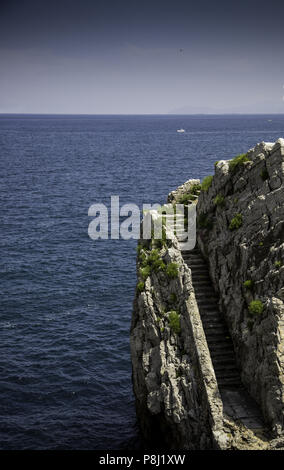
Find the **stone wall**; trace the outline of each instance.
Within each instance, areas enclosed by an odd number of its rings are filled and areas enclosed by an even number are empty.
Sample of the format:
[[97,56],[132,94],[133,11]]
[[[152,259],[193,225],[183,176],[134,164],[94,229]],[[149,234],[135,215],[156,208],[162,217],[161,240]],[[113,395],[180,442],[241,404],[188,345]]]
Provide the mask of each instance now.
[[[178,275],[171,279],[163,269],[153,272],[146,278],[143,290],[136,289],[131,329],[131,350],[133,373],[133,384],[136,401],[137,414],[146,445],[155,448],[165,446],[170,449],[192,449],[225,448],[227,439],[223,429],[223,414],[222,405],[212,364],[204,334],[192,286],[190,269],[183,262],[177,240],[173,237],[169,247],[165,245],[158,253],[166,267],[171,263],[178,265]],[[154,242],[140,241],[137,268],[138,281],[143,282],[140,272],[143,256],[148,255],[153,247]],[[180,314],[180,332],[175,332],[170,324],[170,311]]]

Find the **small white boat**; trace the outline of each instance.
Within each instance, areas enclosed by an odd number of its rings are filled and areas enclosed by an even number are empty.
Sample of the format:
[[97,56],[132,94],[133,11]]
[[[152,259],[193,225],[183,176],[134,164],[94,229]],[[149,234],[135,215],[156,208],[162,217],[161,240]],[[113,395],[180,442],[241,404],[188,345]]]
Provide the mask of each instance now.
[[184,133],[185,131],[185,130],[181,128],[182,129],[178,129],[177,132],[180,133]]

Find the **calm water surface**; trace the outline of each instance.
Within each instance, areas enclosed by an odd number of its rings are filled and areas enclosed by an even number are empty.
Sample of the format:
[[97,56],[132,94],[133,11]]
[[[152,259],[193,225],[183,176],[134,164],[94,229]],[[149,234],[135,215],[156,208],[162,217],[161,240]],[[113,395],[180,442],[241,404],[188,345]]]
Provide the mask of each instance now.
[[[92,241],[88,236],[88,207],[97,201],[109,204],[111,195],[119,195],[121,203],[134,202],[140,206],[144,203],[164,202],[168,193],[189,178],[200,178],[212,173],[215,161],[244,152],[260,141],[273,141],[284,135],[284,116],[41,116],[0,116],[1,281],[0,334],[0,449],[101,449],[133,448],[138,440],[131,380],[129,337],[132,304],[135,287],[136,241]],[[182,127],[187,131],[180,135],[175,131]]]

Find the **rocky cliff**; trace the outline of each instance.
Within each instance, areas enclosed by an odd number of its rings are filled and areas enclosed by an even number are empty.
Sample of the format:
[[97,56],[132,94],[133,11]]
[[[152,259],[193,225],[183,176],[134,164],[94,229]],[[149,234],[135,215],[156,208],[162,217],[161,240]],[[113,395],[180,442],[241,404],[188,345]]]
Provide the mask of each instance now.
[[220,296],[220,310],[224,313],[234,344],[237,359],[243,382],[251,394],[261,406],[265,419],[276,435],[283,434],[284,427],[284,281],[284,140],[280,139],[275,143],[261,143],[244,155],[241,155],[230,161],[219,161],[215,166],[215,174],[208,189],[201,192],[198,203],[200,226],[198,233],[198,244],[209,263],[210,275],[216,290]]
[[223,392],[217,380],[193,282],[191,270],[185,262],[178,239],[166,229],[162,240],[140,240],[138,245],[137,268],[138,283],[135,296],[131,329],[131,348],[134,390],[139,423],[147,446],[166,446],[172,449],[262,449],[282,446],[283,424],[283,282],[284,166],[284,141],[280,140],[273,144],[260,144],[246,154],[232,160],[215,163],[215,176],[205,179],[199,191],[199,180],[190,180],[168,196],[168,202],[197,203],[198,229],[198,244],[207,263],[213,285],[219,297],[219,306],[230,331],[243,384],[261,407],[265,425],[262,430],[253,429],[228,414]]
[[[224,439],[222,428],[222,406],[214,373],[195,299],[189,269],[183,262],[177,241],[174,237],[171,242],[158,251],[153,240],[148,243],[140,241],[138,260],[138,284],[135,298],[131,330],[131,349],[133,369],[133,383],[138,415],[145,441],[154,447],[166,445],[173,449],[211,448],[216,446],[218,441]],[[149,274],[148,266],[152,270]]]

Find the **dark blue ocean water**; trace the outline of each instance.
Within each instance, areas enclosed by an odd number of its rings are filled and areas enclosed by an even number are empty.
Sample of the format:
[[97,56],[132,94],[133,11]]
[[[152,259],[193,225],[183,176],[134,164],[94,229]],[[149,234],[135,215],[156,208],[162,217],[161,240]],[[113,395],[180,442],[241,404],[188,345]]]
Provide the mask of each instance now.
[[[273,141],[284,134],[284,116],[10,116],[1,115],[0,121],[1,249],[0,374],[0,449],[68,449],[133,448],[137,435],[134,401],[132,392],[129,332],[135,284],[136,241],[108,240],[94,242],[88,236],[88,207],[97,202],[109,203],[111,195],[119,195],[121,202],[149,203],[164,202],[167,194],[190,177],[203,177],[213,172],[214,162],[246,151],[260,141]],[[175,131],[182,126],[187,131],[180,135]]]

